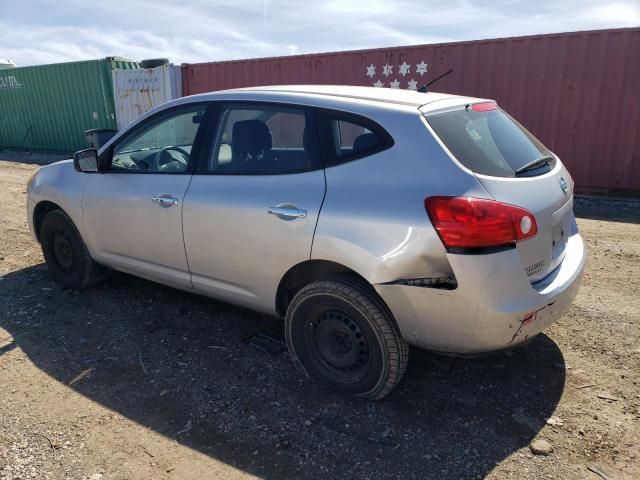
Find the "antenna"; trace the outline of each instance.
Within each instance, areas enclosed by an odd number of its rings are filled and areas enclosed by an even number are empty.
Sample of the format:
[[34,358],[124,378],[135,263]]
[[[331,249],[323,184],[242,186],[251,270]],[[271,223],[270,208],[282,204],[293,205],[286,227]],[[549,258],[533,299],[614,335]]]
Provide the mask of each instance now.
[[449,69],[448,71],[432,80],[418,89],[419,92],[423,93],[427,93],[428,89],[429,85],[430,86],[439,80],[448,75],[454,71],[453,69]]

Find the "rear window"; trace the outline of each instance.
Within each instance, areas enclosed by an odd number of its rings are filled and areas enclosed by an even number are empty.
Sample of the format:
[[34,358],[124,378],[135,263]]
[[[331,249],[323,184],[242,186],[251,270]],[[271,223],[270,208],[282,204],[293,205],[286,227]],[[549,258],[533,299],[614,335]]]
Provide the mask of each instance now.
[[555,161],[551,152],[529,132],[503,110],[490,105],[488,110],[476,111],[470,105],[466,109],[426,115],[427,120],[435,132],[451,152],[464,166],[477,173],[491,176],[506,177],[541,175],[551,170]]

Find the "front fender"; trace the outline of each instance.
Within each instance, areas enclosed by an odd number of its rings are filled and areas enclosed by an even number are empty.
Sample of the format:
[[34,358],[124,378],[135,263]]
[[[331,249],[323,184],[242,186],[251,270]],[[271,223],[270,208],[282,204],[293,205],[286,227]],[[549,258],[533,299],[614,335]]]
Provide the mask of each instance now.
[[82,198],[84,187],[88,175],[74,170],[72,160],[65,160],[40,168],[36,173],[29,184],[27,202],[27,213],[29,226],[35,239],[36,229],[34,223],[34,216],[37,206],[42,202],[50,202],[58,206],[71,218],[83,239],[87,238],[84,227],[82,212]]

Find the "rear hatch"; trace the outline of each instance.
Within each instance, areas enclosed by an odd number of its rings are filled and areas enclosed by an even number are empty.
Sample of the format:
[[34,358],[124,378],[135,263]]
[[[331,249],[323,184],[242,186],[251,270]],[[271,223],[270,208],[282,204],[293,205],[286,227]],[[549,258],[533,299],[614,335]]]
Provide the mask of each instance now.
[[528,131],[493,102],[477,101],[440,111],[426,112],[426,119],[435,133],[454,158],[465,168],[473,172],[492,197],[497,201],[526,209],[534,216],[537,226],[537,235],[515,244],[525,271],[531,282],[542,279],[561,263],[563,259],[568,238],[575,227],[575,220],[573,215],[572,180],[559,159]]

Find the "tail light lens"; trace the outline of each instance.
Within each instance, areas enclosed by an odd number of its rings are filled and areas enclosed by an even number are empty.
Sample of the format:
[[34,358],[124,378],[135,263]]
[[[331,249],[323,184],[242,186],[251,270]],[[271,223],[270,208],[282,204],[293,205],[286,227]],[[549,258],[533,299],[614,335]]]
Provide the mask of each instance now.
[[425,201],[425,207],[431,221],[438,233],[446,248],[482,248],[502,246],[512,244],[535,236],[537,232],[537,225],[533,214],[522,208],[492,200],[467,197],[427,197]]

